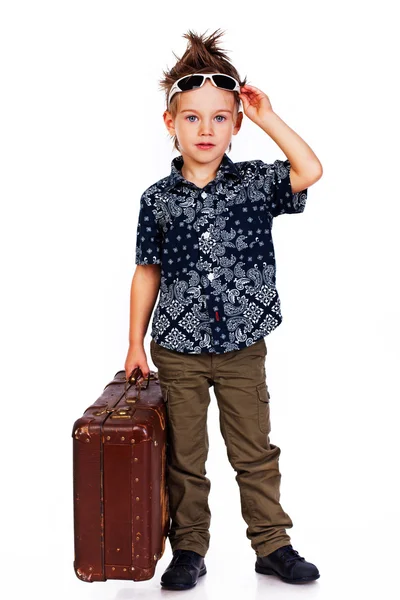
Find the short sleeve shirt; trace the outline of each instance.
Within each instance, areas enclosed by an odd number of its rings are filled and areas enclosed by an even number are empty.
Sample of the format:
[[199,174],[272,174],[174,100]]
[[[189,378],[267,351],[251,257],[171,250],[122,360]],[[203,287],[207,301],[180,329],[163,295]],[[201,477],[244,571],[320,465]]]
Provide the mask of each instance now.
[[216,177],[202,189],[182,176],[183,156],[172,158],[170,175],[160,180],[145,190],[141,197],[137,229],[135,264],[140,265],[157,264],[161,266],[160,291],[151,326],[151,336],[155,342],[168,349],[184,353],[225,353],[246,347],[271,333],[282,321],[280,300],[276,286],[276,265],[271,231],[274,216],[304,212],[308,189],[293,193],[291,188],[289,160],[276,160],[271,165],[259,159],[234,163],[225,153],[218,168]]

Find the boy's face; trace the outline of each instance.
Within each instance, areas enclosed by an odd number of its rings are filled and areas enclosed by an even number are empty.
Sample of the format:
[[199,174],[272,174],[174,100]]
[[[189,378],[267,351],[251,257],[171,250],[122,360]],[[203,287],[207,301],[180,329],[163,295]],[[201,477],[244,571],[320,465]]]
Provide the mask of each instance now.
[[[228,147],[232,136],[237,134],[240,129],[243,113],[238,111],[234,95],[232,92],[215,87],[208,79],[202,87],[191,91],[178,93],[178,107],[175,119],[173,119],[169,111],[164,112],[164,122],[170,134],[177,137],[182,155],[186,154],[198,162],[208,162],[222,156]],[[210,149],[201,149],[196,145],[202,142],[214,144]]]

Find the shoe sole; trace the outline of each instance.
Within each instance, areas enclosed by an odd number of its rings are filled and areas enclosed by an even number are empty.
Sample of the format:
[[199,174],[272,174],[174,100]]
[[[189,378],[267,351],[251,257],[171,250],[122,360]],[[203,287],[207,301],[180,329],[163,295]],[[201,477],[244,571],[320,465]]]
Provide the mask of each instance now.
[[[161,586],[166,589],[179,590],[189,589],[193,587],[197,584],[196,580],[195,583],[188,585],[176,583],[177,584],[165,584],[161,581]],[[207,572],[205,565],[200,571],[198,577],[205,575]]]
[[262,574],[273,575],[277,576],[283,581],[287,583],[293,583],[295,584],[300,583],[304,583],[318,579],[320,576],[320,574],[313,576],[305,577],[294,579],[285,578],[278,573],[273,570],[269,568],[256,565],[255,567],[255,571]]

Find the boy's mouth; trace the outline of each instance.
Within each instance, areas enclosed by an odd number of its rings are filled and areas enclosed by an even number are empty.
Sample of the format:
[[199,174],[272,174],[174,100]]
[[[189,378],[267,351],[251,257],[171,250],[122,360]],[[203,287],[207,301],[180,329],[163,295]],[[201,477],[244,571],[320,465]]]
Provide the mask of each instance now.
[[195,145],[201,149],[208,149],[214,147],[214,144],[208,143],[200,143]]

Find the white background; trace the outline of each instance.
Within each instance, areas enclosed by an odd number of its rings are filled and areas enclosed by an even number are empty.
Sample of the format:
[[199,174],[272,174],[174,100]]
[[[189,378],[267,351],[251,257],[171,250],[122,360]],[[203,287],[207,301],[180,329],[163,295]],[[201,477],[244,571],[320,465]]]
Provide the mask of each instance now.
[[[324,166],[323,178],[310,188],[305,213],[276,217],[273,230],[283,322],[267,339],[267,376],[271,397],[271,441],[281,447],[281,504],[295,523],[289,534],[298,553],[318,566],[321,576],[317,582],[299,587],[254,572],[255,555],[245,534],[237,485],[218,426],[218,415],[213,388],[209,416],[210,450],[206,474],[211,480],[211,544],[206,560],[208,573],[190,593],[211,600],[225,593],[272,599],[307,594],[307,598],[327,599],[367,592],[372,596],[397,588],[395,570],[398,542],[399,317],[398,174],[399,157],[398,34],[393,2],[265,2],[137,3],[122,1],[2,1],[0,12],[0,95],[2,310],[1,561],[3,586],[8,587],[7,598],[22,594],[58,598],[157,598],[161,592],[159,578],[172,557],[169,543],[152,579],[145,582],[111,581],[86,585],[75,576],[73,563],[72,426],[118,371],[123,369],[128,346],[129,294],[134,268],[135,235],[140,195],[148,185],[169,174],[174,151],[163,122],[164,96],[157,86],[163,69],[170,68],[187,47],[183,35],[189,28],[198,33],[226,30],[222,43],[241,75],[268,94],[274,111],[310,145]],[[276,143],[246,117],[228,155],[234,160],[286,158]],[[144,345],[151,364],[148,332]]]

